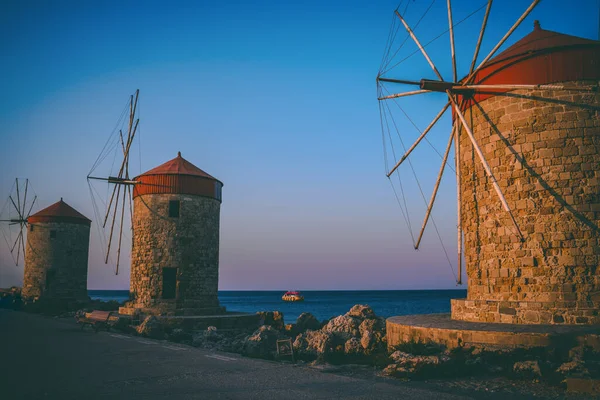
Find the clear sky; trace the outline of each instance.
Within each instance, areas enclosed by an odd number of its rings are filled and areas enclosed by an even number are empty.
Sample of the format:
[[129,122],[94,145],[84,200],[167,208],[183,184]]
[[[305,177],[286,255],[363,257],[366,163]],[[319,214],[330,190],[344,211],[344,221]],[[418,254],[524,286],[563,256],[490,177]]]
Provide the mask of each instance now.
[[[134,174],[153,168],[182,152],[183,157],[224,182],[221,216],[220,289],[396,289],[455,288],[455,280],[433,228],[429,227],[420,250],[413,250],[410,235],[384,171],[382,143],[375,81],[397,1],[246,1],[140,2],[40,1],[5,1],[0,3],[0,172],[0,199],[4,204],[15,177],[29,178],[39,198],[34,212],[63,198],[66,202],[90,218],[95,218],[86,177],[131,93],[140,88],[141,140],[132,166]],[[543,28],[592,39],[598,39],[598,0],[543,0],[503,48],[531,31],[534,19],[540,19]],[[433,214],[453,266],[456,271],[456,197],[453,176],[446,175]],[[128,261],[118,276],[103,262],[100,241],[94,220],[90,244],[89,285],[90,289],[128,289]],[[505,0],[494,3],[482,55],[487,53],[528,6],[529,1]],[[483,9],[456,28],[459,75],[468,68],[483,15]],[[445,1],[437,0],[415,32],[425,44],[447,29]],[[437,94],[412,98],[403,103],[422,130],[445,102]],[[434,151],[425,148],[414,154],[414,167],[422,177],[425,194],[428,198],[440,163]],[[431,72],[418,53],[391,71],[386,76],[407,79],[431,78]],[[13,265],[4,241],[0,247],[0,286],[22,283],[23,265]],[[447,34],[428,47],[443,75],[450,77],[449,42]],[[425,210],[419,193],[413,190],[407,196],[413,225],[419,227]],[[486,3],[486,1],[453,1],[455,23]],[[438,150],[443,152],[450,124],[446,117],[429,138]],[[411,1],[405,18],[414,26],[431,1]],[[405,142],[410,144],[419,133],[405,124]],[[396,57],[400,61],[416,49],[410,41]]]

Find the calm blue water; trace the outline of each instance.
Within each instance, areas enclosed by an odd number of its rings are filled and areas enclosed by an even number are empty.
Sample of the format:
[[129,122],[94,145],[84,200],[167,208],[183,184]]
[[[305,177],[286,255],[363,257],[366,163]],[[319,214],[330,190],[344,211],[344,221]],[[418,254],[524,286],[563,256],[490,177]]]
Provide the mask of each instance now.
[[[285,291],[219,291],[219,298],[221,305],[225,306],[228,311],[236,311],[253,313],[257,311],[283,311],[285,323],[293,323],[302,312],[310,312],[321,321],[335,316],[345,314],[354,304],[367,304],[372,307],[376,314],[383,317],[399,315],[438,313],[445,313],[450,312],[450,298],[466,298],[466,290],[416,290],[412,291],[302,291],[306,301],[297,303],[282,302],[281,297]],[[128,291],[116,290],[90,290],[89,294],[92,299],[124,301],[128,300]]]

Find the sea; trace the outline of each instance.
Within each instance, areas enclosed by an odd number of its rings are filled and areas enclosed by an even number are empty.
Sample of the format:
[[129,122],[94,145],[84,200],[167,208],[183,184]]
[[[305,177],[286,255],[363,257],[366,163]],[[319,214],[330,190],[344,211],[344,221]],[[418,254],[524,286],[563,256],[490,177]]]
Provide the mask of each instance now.
[[[388,290],[384,291],[302,291],[305,300],[301,302],[285,302],[280,298],[286,291],[219,291],[218,296],[221,305],[226,307],[227,311],[254,313],[258,311],[282,311],[285,323],[295,323],[299,315],[304,312],[309,312],[321,321],[347,313],[352,306],[359,304],[365,304],[370,306],[378,316],[386,317],[401,315],[438,313],[450,313],[450,298],[466,298],[466,290]],[[130,293],[126,290],[88,290],[90,298],[104,301],[115,300],[119,302],[127,301]]]

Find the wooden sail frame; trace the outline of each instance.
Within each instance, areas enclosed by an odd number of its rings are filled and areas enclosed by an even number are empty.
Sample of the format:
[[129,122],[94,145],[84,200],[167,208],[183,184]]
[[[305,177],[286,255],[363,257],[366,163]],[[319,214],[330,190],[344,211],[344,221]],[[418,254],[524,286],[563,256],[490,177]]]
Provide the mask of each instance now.
[[[106,265],[109,261],[113,240],[117,240],[116,261],[116,267],[115,274],[118,275],[120,265],[123,230],[125,211],[128,203],[130,214],[132,214],[132,193],[131,186],[139,183],[129,177],[129,162],[132,144],[138,131],[139,121],[137,117],[139,89],[134,94],[130,96],[129,105],[129,118],[126,141],[124,137],[122,130],[119,131],[119,138],[123,157],[120,166],[117,176],[109,176],[103,177],[95,176],[91,176],[91,171],[86,178],[89,180],[101,180],[114,185],[112,191],[102,223],[102,228],[105,228],[110,221],[110,232],[108,236],[107,248],[104,259]],[[118,234],[115,238],[115,225],[118,218],[119,222]]]
[[17,214],[17,218],[0,219],[0,223],[6,223],[10,226],[19,225],[19,232],[11,246],[10,242],[2,230],[2,234],[10,251],[16,266],[18,266],[21,258],[21,253],[24,258],[25,257],[26,245],[26,235],[28,224],[28,219],[37,199],[37,195],[34,195],[33,201],[29,204],[27,202],[27,197],[30,186],[29,179],[25,179],[25,188],[21,199],[20,187],[23,185],[19,183],[19,178],[15,178],[14,190],[16,193],[16,201],[13,197],[13,193],[9,194],[6,202],[9,203]]
[[[504,210],[508,213],[521,241],[525,239],[501,190],[485,157],[475,139],[471,129],[464,116],[459,105],[464,98],[471,96],[475,93],[498,90],[541,90],[587,92],[598,92],[598,86],[571,86],[559,84],[480,84],[472,84],[472,80],[482,68],[495,54],[539,3],[541,0],[533,0],[528,7],[482,61],[475,67],[488,21],[493,1],[488,0],[485,12],[471,64],[466,78],[459,82],[457,76],[454,37],[451,0],[447,0],[446,4],[448,17],[453,78],[452,82],[446,82],[422,44],[398,9],[393,12],[401,22],[407,32],[439,80],[429,80],[423,79],[419,81],[377,76],[378,94],[378,101],[387,101],[409,96],[416,96],[433,92],[441,92],[447,95],[448,103],[436,116],[414,143],[385,175],[389,178],[408,157],[430,130],[434,127],[448,107],[451,106],[457,118],[452,128],[452,132],[432,194],[415,248],[419,247],[424,230],[427,225],[447,159],[451,143],[454,142],[455,153],[457,203],[457,248],[458,268],[457,283],[462,285],[462,261],[463,245],[462,241],[461,176],[460,172],[461,166],[459,143],[459,135],[464,131],[467,135],[478,156]],[[418,86],[418,90],[411,90],[382,96],[381,83],[388,83],[405,85]],[[504,93],[495,93],[500,96]]]

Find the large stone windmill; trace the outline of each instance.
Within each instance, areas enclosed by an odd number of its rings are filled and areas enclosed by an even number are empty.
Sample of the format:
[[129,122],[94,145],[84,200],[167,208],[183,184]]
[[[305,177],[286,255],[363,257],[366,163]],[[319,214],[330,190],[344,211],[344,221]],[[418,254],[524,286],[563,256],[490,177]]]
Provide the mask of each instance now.
[[[459,280],[463,253],[468,277],[467,299],[452,300],[452,319],[457,321],[527,324],[600,325],[600,281],[597,270],[600,260],[600,184],[598,173],[600,162],[600,98],[598,87],[600,76],[600,42],[542,29],[539,22],[535,22],[533,31],[496,56],[498,49],[540,1],[535,0],[489,54],[477,65],[477,59],[491,6],[489,1],[471,66],[462,79],[458,78],[454,49],[452,9],[448,0],[449,28],[454,79],[446,81],[404,17],[396,10],[396,15],[439,79],[411,81],[385,77],[383,68],[377,78],[380,103],[394,102],[403,97],[418,95],[438,95],[447,104],[389,172],[388,177],[393,174],[436,123],[449,107],[452,111],[452,127],[441,170],[430,200],[421,234],[425,228],[451,147],[454,142],[458,201],[458,238]],[[399,319],[388,322],[388,329],[405,338],[417,331]],[[391,94],[385,87],[386,83],[420,86],[418,90]],[[420,337],[436,335],[422,331]]]

